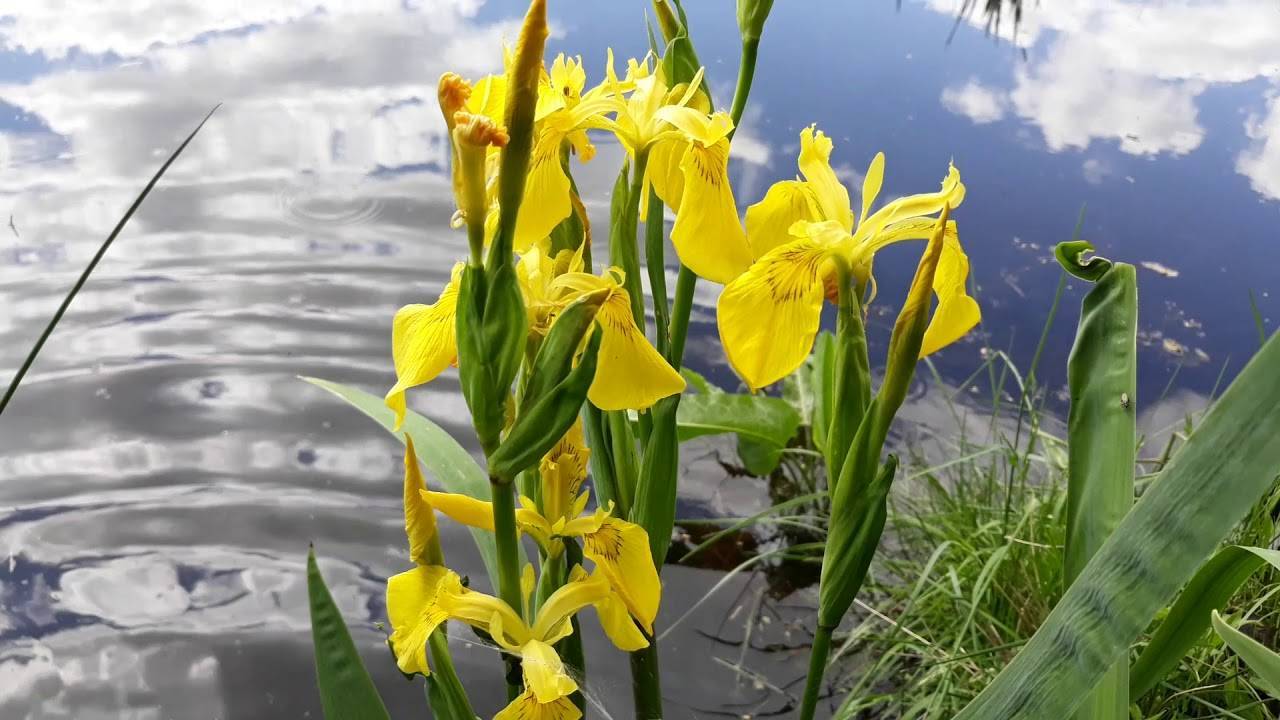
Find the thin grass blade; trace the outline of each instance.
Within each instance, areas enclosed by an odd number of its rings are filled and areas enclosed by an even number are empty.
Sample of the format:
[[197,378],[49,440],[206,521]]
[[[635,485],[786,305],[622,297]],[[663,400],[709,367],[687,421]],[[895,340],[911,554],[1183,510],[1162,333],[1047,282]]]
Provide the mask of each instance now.
[[45,344],[73,301],[125,226],[170,166],[182,153],[221,104],[214,106],[166,160],[136,198],[101,245],[70,290],[29,352],[0,400],[0,415],[6,409],[14,394]]
[[1223,641],[1243,659],[1249,667],[1263,679],[1269,688],[1275,689],[1280,688],[1280,655],[1233,627],[1227,624],[1216,610],[1212,614],[1212,623],[1215,631]]

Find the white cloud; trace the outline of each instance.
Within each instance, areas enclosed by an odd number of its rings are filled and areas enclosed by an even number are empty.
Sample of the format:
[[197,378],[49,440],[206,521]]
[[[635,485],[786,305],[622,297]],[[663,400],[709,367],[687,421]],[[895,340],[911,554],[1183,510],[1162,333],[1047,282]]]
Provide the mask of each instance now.
[[[1137,155],[1186,154],[1199,146],[1206,134],[1197,117],[1197,103],[1204,90],[1214,84],[1239,83],[1280,76],[1280,58],[1274,39],[1280,36],[1280,14],[1272,0],[1227,0],[1210,4],[1194,0],[1061,0],[1039,4],[1025,13],[1015,35],[1012,23],[1002,23],[1000,34],[1029,51],[1030,61],[1015,72],[1015,86],[1008,97],[1012,112],[1040,129],[1050,150],[1085,149],[1095,141],[1115,141],[1123,152]],[[1266,119],[1252,118],[1246,128],[1254,143],[1238,157],[1237,168],[1265,195],[1280,197],[1277,164],[1280,140],[1269,139],[1280,132],[1280,112],[1273,110]],[[980,122],[989,121],[992,105],[980,94],[962,95],[961,90],[944,92],[943,104]],[[930,9],[953,16],[961,6],[960,0],[922,0]],[[977,27],[985,25],[982,12],[972,12],[966,20]],[[973,113],[960,111],[962,100]]]
[[1245,130],[1252,143],[1237,157],[1236,171],[1248,177],[1254,190],[1269,198],[1280,199],[1280,93],[1273,93],[1270,99],[1270,108],[1266,116],[1254,116],[1249,118],[1245,125]]
[[1004,116],[1007,99],[1002,92],[987,87],[973,79],[962,86],[945,88],[941,95],[941,101],[944,107],[954,113],[967,117],[977,124],[985,124],[999,120]]
[[1097,158],[1088,158],[1082,164],[1082,173],[1087,183],[1098,185],[1107,177],[1112,173],[1112,168],[1104,161]]

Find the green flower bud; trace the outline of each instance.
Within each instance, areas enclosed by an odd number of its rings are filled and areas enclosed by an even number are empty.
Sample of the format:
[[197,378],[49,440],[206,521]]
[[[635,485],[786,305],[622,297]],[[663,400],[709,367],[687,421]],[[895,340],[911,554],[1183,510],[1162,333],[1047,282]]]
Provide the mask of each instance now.
[[459,374],[463,393],[469,407],[481,446],[487,457],[497,449],[505,423],[511,385],[519,368],[528,331],[528,322],[513,266],[508,263],[491,272],[481,266],[467,265],[463,272],[458,294],[456,324]]
[[758,41],[761,36],[764,24],[772,8],[774,0],[737,0],[737,18],[741,36],[744,42]]

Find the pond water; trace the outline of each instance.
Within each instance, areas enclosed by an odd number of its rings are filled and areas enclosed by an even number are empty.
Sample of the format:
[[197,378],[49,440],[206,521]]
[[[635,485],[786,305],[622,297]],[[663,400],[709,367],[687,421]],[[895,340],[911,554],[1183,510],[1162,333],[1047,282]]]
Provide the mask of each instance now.
[[[446,69],[472,77],[498,69],[500,41],[514,38],[521,9],[515,0],[261,0],[245,3],[150,0],[7,4],[0,14],[0,362],[6,381],[86,261],[153,169],[213,104],[224,105],[148,201],[73,306],[0,423],[0,718],[316,718],[302,563],[310,541],[390,703],[407,717],[424,708],[418,688],[401,680],[380,642],[382,581],[405,566],[399,517],[399,444],[359,414],[295,377],[321,376],[381,393],[392,381],[387,332],[395,307],[433,298],[466,242],[446,225],[452,210],[434,81]],[[989,345],[1029,362],[1060,275],[1048,249],[1069,236],[1084,204],[1083,234],[1110,257],[1141,264],[1141,407],[1168,391],[1178,407],[1201,404],[1221,374],[1229,379],[1258,344],[1249,291],[1268,330],[1274,327],[1280,180],[1280,12],[1270,0],[1131,2],[1042,0],[988,32],[981,11],[957,19],[954,0],[839,2],[779,2],[767,28],[751,104],[735,142],[734,184],[740,208],[758,200],[771,182],[794,175],[799,129],[814,121],[837,141],[835,163],[853,187],[873,153],[887,152],[886,194],[931,191],[953,158],[970,189],[958,218],[985,316],[982,330],[937,358],[945,379],[967,377]],[[785,712],[803,663],[802,598],[776,604],[745,654],[742,622],[761,585],[735,579],[663,641],[672,718]],[[553,1],[551,50],[581,54],[595,83],[608,46],[623,58],[645,52],[644,2]],[[706,447],[686,454],[682,514],[734,513],[758,507],[765,495],[758,481],[725,477]],[[690,22],[717,100],[731,95],[738,45],[732,2],[690,2]],[[689,364],[731,387],[714,332],[715,288],[703,283],[695,312]],[[1062,388],[1081,287],[1073,281],[1048,339],[1040,376],[1054,394]],[[466,439],[465,407],[452,374],[413,394],[412,405]],[[609,714],[629,714],[625,657],[603,651],[588,688]],[[663,621],[670,624],[720,579],[713,571],[669,567]],[[602,143],[596,160],[574,171],[598,216],[621,159],[619,148]],[[913,250],[894,248],[877,265],[882,308],[893,309],[914,264]],[[460,648],[461,673],[480,690],[499,687],[489,650]],[[479,566],[464,532],[445,531],[450,559],[475,573]]]

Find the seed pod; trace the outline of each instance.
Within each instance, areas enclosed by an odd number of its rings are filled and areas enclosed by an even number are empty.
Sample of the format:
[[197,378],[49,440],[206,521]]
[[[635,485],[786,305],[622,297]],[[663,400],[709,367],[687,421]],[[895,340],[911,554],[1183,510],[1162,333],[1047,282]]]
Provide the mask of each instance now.
[[592,334],[578,362],[561,380],[545,390],[537,401],[522,408],[509,433],[497,450],[489,458],[490,473],[497,478],[513,478],[520,472],[536,465],[576,420],[594,378],[602,334],[589,325],[588,329]]

